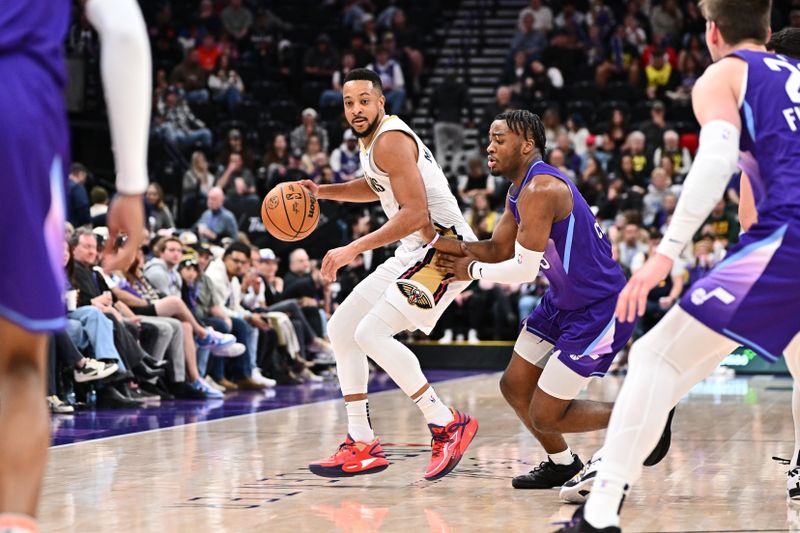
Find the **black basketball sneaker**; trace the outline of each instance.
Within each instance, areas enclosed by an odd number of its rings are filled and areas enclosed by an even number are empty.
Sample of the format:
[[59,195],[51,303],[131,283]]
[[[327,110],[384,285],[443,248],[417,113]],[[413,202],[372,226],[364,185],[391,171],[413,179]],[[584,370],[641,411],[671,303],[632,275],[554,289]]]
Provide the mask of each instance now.
[[548,489],[561,486],[581,471],[583,464],[576,454],[573,454],[573,462],[568,465],[559,465],[550,460],[542,461],[539,465],[529,472],[525,474],[517,476],[512,479],[512,487],[519,489]]

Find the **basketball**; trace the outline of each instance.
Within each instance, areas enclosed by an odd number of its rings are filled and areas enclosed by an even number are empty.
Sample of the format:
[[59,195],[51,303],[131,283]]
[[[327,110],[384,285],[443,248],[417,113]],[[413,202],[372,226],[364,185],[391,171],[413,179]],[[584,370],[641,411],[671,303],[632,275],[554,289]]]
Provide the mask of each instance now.
[[278,185],[269,192],[264,199],[261,212],[262,220],[266,229],[271,235],[280,240],[290,242],[302,240],[315,230],[319,219],[319,210],[316,198],[306,189],[298,183],[292,182],[286,182]]

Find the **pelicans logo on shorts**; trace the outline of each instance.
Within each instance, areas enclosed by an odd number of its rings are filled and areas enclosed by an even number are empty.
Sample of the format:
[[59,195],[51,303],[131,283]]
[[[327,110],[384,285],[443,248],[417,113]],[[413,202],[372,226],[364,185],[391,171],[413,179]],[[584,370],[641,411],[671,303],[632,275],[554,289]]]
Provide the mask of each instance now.
[[396,283],[399,290],[406,298],[409,305],[413,305],[422,309],[432,309],[433,307],[432,303],[428,296],[425,294],[418,288],[411,283],[398,280]]

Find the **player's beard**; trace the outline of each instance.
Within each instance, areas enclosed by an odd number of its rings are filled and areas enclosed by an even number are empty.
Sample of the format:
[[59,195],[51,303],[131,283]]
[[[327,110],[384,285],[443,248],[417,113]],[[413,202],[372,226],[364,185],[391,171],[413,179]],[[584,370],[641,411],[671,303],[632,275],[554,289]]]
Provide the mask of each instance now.
[[351,129],[357,138],[362,138],[367,137],[372,134],[378,125],[378,117],[376,116],[375,120],[371,122],[368,121],[368,125],[366,129],[362,132],[357,131],[351,124]]

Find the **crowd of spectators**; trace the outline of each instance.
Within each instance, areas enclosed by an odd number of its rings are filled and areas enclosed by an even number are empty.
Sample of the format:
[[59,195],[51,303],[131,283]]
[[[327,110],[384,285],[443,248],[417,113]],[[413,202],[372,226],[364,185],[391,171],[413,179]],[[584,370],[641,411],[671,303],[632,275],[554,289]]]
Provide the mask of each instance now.
[[[325,252],[377,228],[386,220],[378,205],[322,203],[319,228],[299,245],[277,241],[266,232],[260,218],[261,197],[277,183],[304,179],[333,184],[361,178],[357,140],[341,117],[341,81],[351,68],[366,66],[379,72],[386,90],[387,112],[407,116],[418,104],[427,79],[426,50],[439,13],[459,1],[417,2],[355,0],[282,3],[271,7],[245,0],[176,0],[145,5],[154,57],[154,92],[150,166],[153,180],[145,198],[148,243],[128,272],[106,273],[100,269],[110,191],[87,167],[75,162],[69,177],[69,222],[65,266],[71,286],[66,296],[70,328],[51,342],[50,405],[60,413],[83,401],[104,406],[131,406],[159,398],[220,398],[225,390],[267,388],[279,383],[318,381],[331,376],[332,355],[326,339],[326,320],[352,288],[393,252],[389,247],[360,254],[331,284],[322,279],[317,265]],[[546,128],[547,160],[574,180],[612,242],[614,256],[628,275],[637,269],[653,251],[670,220],[697,145],[697,130],[688,101],[692,85],[710,61],[703,42],[704,22],[694,2],[632,0],[624,3],[531,0],[519,15],[493,102],[475,110],[460,73],[450,69],[442,83],[432,88],[430,102],[436,155],[469,222],[480,238],[489,238],[504,206],[509,181],[489,175],[482,149],[493,116],[509,108],[528,108],[540,115]],[[535,283],[517,286],[476,282],[457,299],[430,337],[443,341],[515,338],[518,325],[548,288],[542,276]],[[652,326],[689,286],[712,268],[738,238],[736,178],[673,272],[650,295],[640,332]],[[66,43],[71,54],[97,58],[99,42],[83,16],[77,16]],[[455,161],[469,128],[476,128],[481,150]],[[800,25],[800,2],[789,19]],[[777,13],[772,28],[779,29],[785,23]]]

